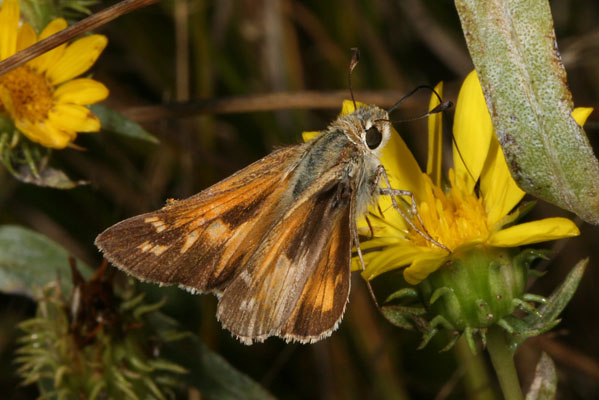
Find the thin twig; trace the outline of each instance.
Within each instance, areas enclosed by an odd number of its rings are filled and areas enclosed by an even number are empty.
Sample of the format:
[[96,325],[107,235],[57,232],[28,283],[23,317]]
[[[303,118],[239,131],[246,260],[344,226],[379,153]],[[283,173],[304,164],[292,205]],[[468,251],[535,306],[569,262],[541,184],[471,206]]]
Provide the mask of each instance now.
[[101,26],[120,16],[155,3],[160,0],[124,0],[112,6],[88,17],[45,39],[40,41],[29,47],[0,62],[0,76],[18,67],[52,49],[76,37],[81,34]]
[[[348,90],[323,92],[317,91],[284,92],[214,98],[195,100],[187,102],[175,102],[166,104],[136,107],[121,110],[122,114],[131,119],[140,122],[144,122],[170,118],[180,118],[203,114],[221,114],[240,113],[294,109],[339,109],[342,101],[350,97]],[[382,107],[387,107],[395,103],[404,93],[399,91],[359,91],[355,93],[357,101]]]

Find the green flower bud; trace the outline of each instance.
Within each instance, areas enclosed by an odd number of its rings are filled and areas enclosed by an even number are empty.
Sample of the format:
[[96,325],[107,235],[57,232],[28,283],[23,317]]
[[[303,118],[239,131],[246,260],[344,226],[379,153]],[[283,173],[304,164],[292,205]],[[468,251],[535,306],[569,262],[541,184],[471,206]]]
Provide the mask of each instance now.
[[432,274],[419,285],[420,292],[423,297],[425,305],[431,315],[441,315],[455,330],[463,331],[467,328],[476,329],[487,328],[513,312],[524,292],[529,264],[531,260],[527,257],[515,257],[516,250],[483,246],[477,246],[464,251],[453,254],[448,262]]

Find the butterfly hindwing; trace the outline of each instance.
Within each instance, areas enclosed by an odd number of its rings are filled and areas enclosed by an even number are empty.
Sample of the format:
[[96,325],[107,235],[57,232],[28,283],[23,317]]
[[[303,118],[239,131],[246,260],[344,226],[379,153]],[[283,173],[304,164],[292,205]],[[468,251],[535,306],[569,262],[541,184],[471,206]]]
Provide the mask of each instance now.
[[296,199],[292,208],[262,237],[260,245],[246,262],[239,274],[228,284],[219,303],[217,315],[223,325],[244,342],[261,341],[272,335],[303,342],[314,341],[330,334],[342,316],[349,295],[353,207],[352,188],[348,178],[343,178],[343,166],[339,166],[327,174],[330,178],[316,181],[300,199]]

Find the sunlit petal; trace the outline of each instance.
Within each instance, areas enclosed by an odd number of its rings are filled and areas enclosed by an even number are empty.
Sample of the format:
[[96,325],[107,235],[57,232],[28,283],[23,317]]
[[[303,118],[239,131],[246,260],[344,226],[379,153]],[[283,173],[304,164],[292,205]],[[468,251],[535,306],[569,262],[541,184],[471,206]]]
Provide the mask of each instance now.
[[60,129],[67,131],[80,132],[92,132],[99,131],[100,127],[99,120],[90,110],[83,106],[74,104],[57,104],[49,114],[48,118],[49,122]]
[[454,168],[457,176],[467,182],[468,189],[472,190],[480,175],[488,153],[492,135],[494,135],[491,120],[476,72],[472,71],[466,78],[459,92],[454,120],[453,130],[455,141],[453,149]]
[[[39,72],[45,72],[49,66],[54,65],[62,56],[68,44],[63,44],[55,48],[30,61],[30,65]],[[59,18],[50,22],[43,30],[38,39],[42,40],[62,30],[66,29],[68,23],[63,18]]]
[[64,83],[55,90],[54,95],[55,100],[62,103],[69,103],[81,105],[86,105],[98,102],[103,100],[108,96],[109,92],[105,85],[97,81],[87,78],[80,78]]
[[384,249],[377,253],[368,263],[366,269],[362,274],[365,279],[370,280],[383,273],[413,263],[416,259],[423,258],[445,258],[448,253],[438,250],[424,247],[420,247],[408,245],[402,246],[391,246]]
[[17,51],[20,51],[36,43],[37,41],[37,35],[32,26],[24,22],[19,28],[17,42]]
[[319,131],[306,131],[302,133],[302,138],[304,142],[307,142],[313,139],[318,136],[321,132]]
[[51,83],[57,85],[67,80],[78,76],[89,69],[95,62],[107,44],[107,38],[102,35],[92,35],[78,40],[68,46],[65,51],[61,59],[56,63],[48,68],[47,76]]
[[3,0],[0,11],[0,60],[3,60],[15,54],[17,47],[17,30],[20,16],[20,12],[18,0]]
[[571,220],[564,218],[554,217],[521,224],[510,227],[497,232],[491,236],[487,243],[492,246],[503,247],[515,247],[535,243],[575,236],[581,234],[578,228]]
[[588,117],[589,117],[593,110],[593,108],[591,107],[577,107],[579,108],[575,108],[572,112],[572,116],[575,121],[581,126],[584,126]]
[[432,273],[442,266],[447,259],[447,253],[442,253],[438,252],[434,253],[423,254],[417,258],[414,259],[410,266],[405,269],[403,274],[406,281],[412,285],[416,285],[426,278]]
[[[428,146],[427,169],[427,174],[436,185],[440,185],[442,177],[442,156],[443,144],[442,135],[443,131],[442,124],[442,119],[443,113],[436,113],[428,116]],[[429,111],[433,109],[441,103],[435,93],[432,93],[429,105]],[[439,82],[434,89],[437,94],[442,97],[443,95],[443,82]]]
[[480,182],[480,191],[482,196],[485,209],[488,214],[488,226],[492,227],[501,219],[507,215],[521,200],[525,194],[517,185],[510,173],[502,150],[496,138],[492,138],[487,160],[482,171]]

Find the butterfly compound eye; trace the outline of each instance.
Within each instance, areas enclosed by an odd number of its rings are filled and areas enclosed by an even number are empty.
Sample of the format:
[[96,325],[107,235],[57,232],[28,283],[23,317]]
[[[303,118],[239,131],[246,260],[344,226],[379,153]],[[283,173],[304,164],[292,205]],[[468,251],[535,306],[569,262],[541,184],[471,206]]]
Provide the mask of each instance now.
[[367,130],[365,136],[365,140],[368,147],[372,150],[376,149],[381,143],[382,141],[382,134],[376,126],[373,126],[368,129]]

